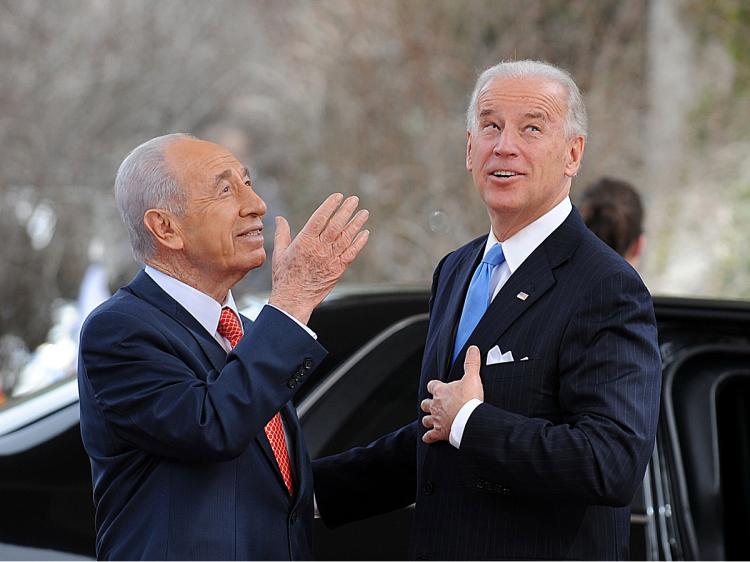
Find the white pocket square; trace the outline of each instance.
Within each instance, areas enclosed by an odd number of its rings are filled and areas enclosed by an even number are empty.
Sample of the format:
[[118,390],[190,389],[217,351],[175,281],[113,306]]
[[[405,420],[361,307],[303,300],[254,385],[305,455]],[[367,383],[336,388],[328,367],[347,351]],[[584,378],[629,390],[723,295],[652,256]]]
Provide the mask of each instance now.
[[500,350],[499,346],[495,346],[488,352],[487,357],[486,365],[492,365],[502,363],[511,362],[515,361],[511,350],[504,353]]
[[[513,362],[515,360],[511,351],[510,350],[504,353],[500,350],[499,346],[495,346],[488,352],[487,357],[486,365],[492,365],[502,363]],[[520,361],[528,361],[530,357],[525,356],[520,359]]]

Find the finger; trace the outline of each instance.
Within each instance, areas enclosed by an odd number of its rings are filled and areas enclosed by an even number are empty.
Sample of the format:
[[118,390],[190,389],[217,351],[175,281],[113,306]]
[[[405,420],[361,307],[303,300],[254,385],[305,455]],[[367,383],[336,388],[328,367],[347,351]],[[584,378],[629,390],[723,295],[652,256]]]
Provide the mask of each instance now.
[[439,432],[434,429],[432,429],[423,434],[422,439],[424,443],[431,444],[437,442],[441,440],[439,434]]
[[333,193],[315,210],[306,223],[301,232],[314,236],[319,236],[328,223],[331,217],[343,200],[343,194],[339,193]]
[[433,417],[429,415],[427,415],[422,418],[422,424],[425,428],[430,429],[432,429],[434,425]]
[[434,394],[433,390],[435,385],[438,381],[434,379],[433,379],[427,382],[426,389],[429,394]]
[[363,209],[358,211],[337,238],[334,243],[334,253],[339,255],[345,251],[350,246],[352,241],[362,228],[369,218],[369,211]]
[[428,413],[432,410],[429,409],[431,408],[432,400],[430,399],[425,399],[421,401],[420,406],[421,410],[424,412]]
[[274,247],[272,257],[272,264],[275,263],[279,256],[284,252],[291,242],[291,233],[289,224],[285,218],[281,216],[277,216],[275,219]]
[[473,377],[479,377],[481,362],[481,356],[479,348],[473,345],[468,348],[465,358],[464,365],[464,377],[468,376]]
[[368,242],[370,234],[370,230],[364,230],[359,232],[352,243],[340,256],[340,258],[343,264],[348,267],[356,258]]
[[346,199],[330,218],[320,235],[321,239],[327,243],[332,243],[337,239],[346,226],[359,203],[359,198],[356,196],[351,196]]

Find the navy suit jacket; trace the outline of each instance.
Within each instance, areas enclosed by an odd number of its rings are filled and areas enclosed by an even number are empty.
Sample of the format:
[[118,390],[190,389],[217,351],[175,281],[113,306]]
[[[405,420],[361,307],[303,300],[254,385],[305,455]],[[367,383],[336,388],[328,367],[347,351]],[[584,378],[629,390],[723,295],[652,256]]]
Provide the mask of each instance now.
[[[254,323],[243,317],[245,336],[230,354],[184,309],[143,272],[91,314],[82,328],[79,361],[80,420],[84,446],[91,460],[96,516],[96,552],[99,559],[311,559],[312,475],[300,425],[290,399],[326,355],[326,351],[290,318],[272,307],[265,307]],[[291,441],[294,496],[288,494],[263,428],[276,411],[281,411]]]
[[[446,256],[437,267],[433,279],[428,332],[417,402],[427,397],[426,384],[430,379],[456,380],[462,376],[466,348],[473,344],[481,348],[484,401],[469,417],[459,451],[446,442],[429,445],[422,443],[421,411],[417,421],[369,445],[313,462],[318,505],[325,522],[333,526],[416,502],[411,555],[419,559],[615,559],[628,557],[630,502],[641,481],[654,444],[659,402],[661,372],[655,320],[650,295],[636,272],[586,228],[575,208],[561,225],[519,267],[500,290],[453,365],[450,360],[454,338],[468,284],[485,248],[485,235]],[[497,344],[502,352],[512,351],[515,361],[486,366],[487,352]]]

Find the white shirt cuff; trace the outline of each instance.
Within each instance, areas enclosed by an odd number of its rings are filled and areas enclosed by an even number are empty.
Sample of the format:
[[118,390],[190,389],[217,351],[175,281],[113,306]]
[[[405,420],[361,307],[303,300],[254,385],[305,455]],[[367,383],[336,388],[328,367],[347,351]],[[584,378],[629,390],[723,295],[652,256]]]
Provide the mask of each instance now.
[[451,445],[458,449],[460,448],[460,444],[463,436],[464,430],[470,416],[476,407],[483,403],[481,400],[474,398],[466,402],[461,408],[454,419],[451,428],[449,436],[449,441]]
[[296,318],[292,315],[281,309],[271,304],[266,305],[272,307],[281,312],[291,319],[307,332],[310,336],[317,340],[317,334],[313,331],[306,325],[301,322]]

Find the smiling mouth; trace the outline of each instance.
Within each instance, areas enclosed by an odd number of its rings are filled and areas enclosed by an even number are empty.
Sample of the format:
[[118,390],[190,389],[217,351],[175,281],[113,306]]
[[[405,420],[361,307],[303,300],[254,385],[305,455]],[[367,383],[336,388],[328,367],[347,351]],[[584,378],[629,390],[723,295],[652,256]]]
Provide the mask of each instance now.
[[494,177],[501,178],[506,179],[504,178],[509,178],[522,175],[520,173],[508,170],[500,170],[498,171],[492,172],[490,175]]
[[263,226],[255,228],[246,230],[237,235],[238,238],[252,239],[257,238],[263,238]]

